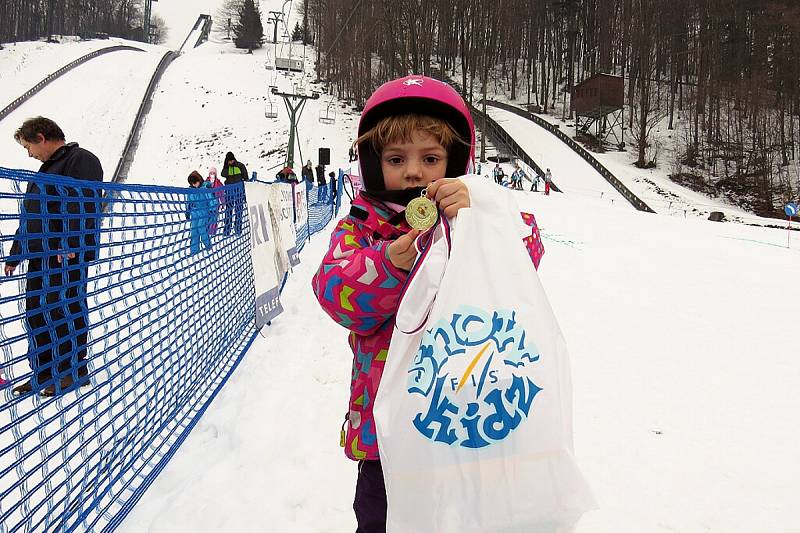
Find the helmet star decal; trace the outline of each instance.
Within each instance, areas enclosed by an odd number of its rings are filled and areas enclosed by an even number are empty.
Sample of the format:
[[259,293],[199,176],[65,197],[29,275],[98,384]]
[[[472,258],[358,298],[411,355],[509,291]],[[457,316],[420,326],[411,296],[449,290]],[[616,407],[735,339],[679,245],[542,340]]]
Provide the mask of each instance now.
[[412,78],[407,80],[406,80],[402,83],[407,86],[413,86],[411,85],[418,86],[422,86],[423,80],[424,79],[418,78]]

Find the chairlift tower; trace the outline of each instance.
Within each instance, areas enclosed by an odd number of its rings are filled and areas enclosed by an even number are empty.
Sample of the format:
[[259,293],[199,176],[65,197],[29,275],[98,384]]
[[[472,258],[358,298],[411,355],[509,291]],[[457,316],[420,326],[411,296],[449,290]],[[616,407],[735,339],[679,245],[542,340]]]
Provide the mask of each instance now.
[[294,168],[294,144],[297,133],[297,122],[308,99],[319,99],[319,93],[314,93],[310,95],[280,92],[277,87],[272,87],[271,93],[283,98],[291,122],[290,126],[287,153],[287,159],[286,166]]
[[144,0],[144,10],[143,33],[144,42],[151,43],[151,33],[150,22],[152,7],[152,3],[158,0]]
[[278,23],[283,21],[284,12],[273,11],[269,11],[269,16],[268,18],[271,24],[272,23],[274,27],[273,38],[273,43],[277,43],[277,39]]

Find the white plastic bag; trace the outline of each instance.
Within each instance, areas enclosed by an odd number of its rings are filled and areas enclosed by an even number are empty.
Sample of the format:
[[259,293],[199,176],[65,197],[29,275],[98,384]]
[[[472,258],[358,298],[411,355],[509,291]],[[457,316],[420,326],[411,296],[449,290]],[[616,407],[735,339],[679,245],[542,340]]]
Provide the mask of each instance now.
[[520,237],[522,222],[511,192],[484,180],[466,178],[473,207],[460,210],[450,234],[446,223],[440,222],[427,253],[421,255],[411,275],[397,313],[397,321],[375,405],[375,420],[388,500],[387,532],[500,532],[551,533],[571,531],[582,513],[594,507],[594,500],[574,460],[570,371],[565,343],[537,275]]

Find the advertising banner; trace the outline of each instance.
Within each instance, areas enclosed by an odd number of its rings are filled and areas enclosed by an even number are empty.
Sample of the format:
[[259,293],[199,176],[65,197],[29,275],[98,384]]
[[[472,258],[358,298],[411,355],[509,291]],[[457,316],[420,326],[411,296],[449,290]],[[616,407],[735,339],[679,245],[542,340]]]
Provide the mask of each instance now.
[[279,297],[281,276],[278,276],[275,260],[275,234],[270,213],[270,186],[261,183],[245,182],[245,187],[250,225],[251,249],[251,257],[254,274],[256,315],[256,326],[259,330],[283,311]]
[[269,186],[269,201],[275,239],[275,260],[279,279],[292,267],[298,265],[300,261],[296,246],[296,235],[294,223],[294,214],[292,184],[287,183],[276,183]]

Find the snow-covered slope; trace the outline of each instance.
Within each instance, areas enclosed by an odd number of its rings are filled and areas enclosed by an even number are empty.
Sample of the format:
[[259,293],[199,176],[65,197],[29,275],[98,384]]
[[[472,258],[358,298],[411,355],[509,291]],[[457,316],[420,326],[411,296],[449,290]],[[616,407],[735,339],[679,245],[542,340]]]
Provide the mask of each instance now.
[[[578,533],[718,532],[791,531],[795,520],[800,463],[792,460],[800,432],[794,421],[800,402],[795,390],[800,371],[791,306],[798,300],[797,277],[800,272],[800,237],[794,234],[789,248],[785,231],[636,212],[620,203],[577,193],[533,197],[546,248],[540,274],[571,351],[574,381],[576,453],[601,506],[583,518]],[[282,296],[285,311],[259,338],[196,428],[119,530],[129,532],[231,531],[340,532],[355,530],[351,507],[356,470],[338,446],[338,433],[346,407],[352,357],[344,331],[322,313],[311,294],[310,279],[326,248],[329,236],[323,231],[306,246]],[[219,166],[228,149],[265,178],[282,162],[289,122],[281,100],[277,120],[263,117],[270,83],[293,84],[263,68],[270,47],[246,54],[213,39],[173,62],[159,86],[130,175],[130,182],[183,185],[190,170]],[[35,112],[65,118],[67,135],[103,153],[105,140],[128,128],[108,115],[83,117],[101,106],[84,106],[73,99],[79,90],[122,108],[134,96],[109,98],[127,89],[100,70],[90,79],[39,94]],[[339,106],[336,125],[319,124],[319,111],[330,102],[326,96],[308,103],[298,126],[303,157],[316,163],[316,148],[330,146],[333,166],[347,167],[346,151],[355,134],[357,117]],[[9,136],[20,117],[0,121],[0,156],[3,166],[38,167]],[[123,53],[109,55],[113,68],[124,68]],[[310,88],[313,74],[294,78]],[[200,14],[192,8],[189,26]]]
[[98,49],[121,44],[136,46],[139,44],[120,39],[98,40],[89,40],[83,41],[73,37],[62,37],[61,42],[57,44],[40,41],[30,41],[14,43],[4,43],[3,48],[0,52],[0,110],[47,76],[70,62]]
[[522,148],[543,170],[550,168],[555,183],[565,194],[578,194],[585,197],[603,198],[608,201],[634,208],[631,204],[588,163],[557,137],[532,121],[508,111],[492,106],[487,106],[487,113],[518,142]]

